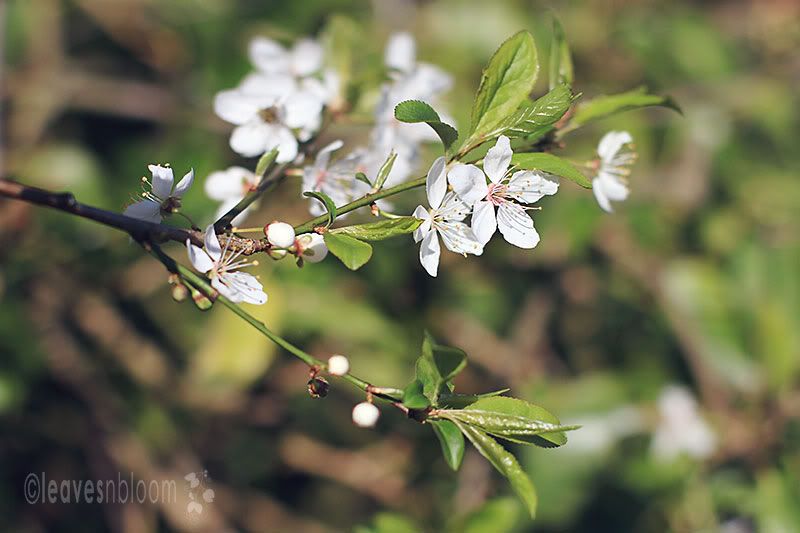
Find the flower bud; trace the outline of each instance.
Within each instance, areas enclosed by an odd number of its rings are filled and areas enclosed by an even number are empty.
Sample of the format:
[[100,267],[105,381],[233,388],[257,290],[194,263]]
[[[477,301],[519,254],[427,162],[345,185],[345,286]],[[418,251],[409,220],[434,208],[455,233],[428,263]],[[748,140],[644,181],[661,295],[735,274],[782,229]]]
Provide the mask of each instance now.
[[274,222],[265,226],[265,234],[270,244],[279,248],[289,248],[295,243],[295,233],[292,226],[284,222]]
[[316,376],[308,381],[308,389],[309,395],[313,398],[323,398],[327,396],[329,389],[329,383],[325,379],[321,377]]
[[375,425],[380,415],[378,408],[370,402],[362,402],[353,407],[352,416],[353,422],[358,426],[367,428]]
[[342,376],[348,373],[349,369],[349,362],[348,358],[342,355],[337,354],[330,357],[327,364],[328,370],[330,374],[338,376]]
[[324,237],[317,233],[311,233],[307,234],[304,234],[298,237],[298,247],[300,248],[303,259],[308,262],[317,263],[323,260],[328,255],[328,249],[324,241]]
[[176,283],[178,284],[173,285],[171,292],[172,294],[172,298],[177,302],[181,302],[185,300],[189,295],[189,290],[185,285],[181,283]]

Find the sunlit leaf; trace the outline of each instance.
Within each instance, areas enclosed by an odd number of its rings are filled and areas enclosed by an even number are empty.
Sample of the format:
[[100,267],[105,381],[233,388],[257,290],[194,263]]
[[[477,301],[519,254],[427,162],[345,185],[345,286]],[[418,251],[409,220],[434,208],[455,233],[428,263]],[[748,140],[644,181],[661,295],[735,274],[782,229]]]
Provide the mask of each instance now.
[[448,420],[430,420],[429,422],[440,442],[444,457],[448,465],[454,470],[458,470],[463,458],[465,443],[463,436],[459,428],[452,422]]
[[423,222],[413,217],[401,217],[399,218],[383,220],[377,222],[343,227],[334,229],[329,232],[349,236],[362,240],[371,241],[378,241],[393,237],[412,233]]
[[543,172],[566,178],[585,188],[591,188],[591,183],[584,174],[579,171],[576,167],[567,161],[552,154],[540,152],[534,153],[526,153],[514,154],[512,157],[512,162],[517,168],[527,170],[539,170]]
[[372,255],[372,246],[364,242],[352,237],[331,232],[326,232],[323,236],[326,245],[331,253],[339,259],[348,268],[352,270],[356,270],[368,262]]

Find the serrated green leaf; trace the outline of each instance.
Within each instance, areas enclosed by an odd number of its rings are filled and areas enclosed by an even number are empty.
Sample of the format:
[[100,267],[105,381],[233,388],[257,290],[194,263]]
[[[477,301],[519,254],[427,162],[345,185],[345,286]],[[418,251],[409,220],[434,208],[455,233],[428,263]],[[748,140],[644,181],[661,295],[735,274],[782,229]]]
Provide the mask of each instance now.
[[426,122],[437,134],[442,141],[445,151],[449,151],[451,147],[458,137],[458,133],[456,129],[450,125],[442,121],[438,114],[431,106],[424,102],[416,100],[410,100],[399,103],[395,108],[395,118],[401,122],[412,123]]
[[345,235],[333,233],[329,231],[323,234],[324,241],[330,252],[335,256],[348,268],[352,270],[356,270],[368,262],[372,255],[372,246],[355,238]]
[[507,388],[481,394],[460,394],[444,393],[439,396],[439,403],[443,408],[454,409],[462,409],[474,403],[482,398],[497,396],[501,395],[509,391],[510,389]]
[[537,494],[533,483],[522,469],[515,457],[493,438],[475,427],[459,422],[454,422],[461,431],[472,443],[479,452],[503,475],[508,479],[513,489],[525,505],[531,517],[535,518],[538,500]]
[[392,169],[395,161],[397,157],[397,153],[393,149],[387,158],[384,162],[379,169],[375,179],[375,183],[373,189],[374,191],[378,191],[382,188]]
[[326,194],[320,191],[307,191],[302,194],[306,197],[313,198],[323,203],[326,209],[328,217],[328,221],[325,227],[329,227],[335,221],[337,214],[337,209],[333,200]]
[[462,434],[459,428],[452,422],[448,420],[430,420],[429,422],[440,442],[444,458],[452,470],[458,470],[462,461],[465,447],[465,442]]
[[273,149],[266,153],[262,155],[257,163],[255,171],[255,175],[258,177],[262,177],[271,169],[274,164],[278,154],[277,148],[273,148]]
[[574,77],[572,59],[563,28],[558,20],[559,19],[553,18],[553,39],[551,44],[550,57],[549,84],[550,90],[561,84],[573,85]]
[[591,188],[591,182],[573,165],[567,161],[554,155],[547,153],[535,152],[537,153],[529,153],[513,154],[511,163],[520,169],[529,170],[539,170],[543,172],[566,178],[585,188]]
[[539,67],[535,43],[531,34],[526,31],[521,31],[505,41],[493,55],[484,71],[478,91],[473,105],[470,135],[465,145],[469,146],[482,139],[486,140],[486,133],[492,131],[498,123],[512,114],[527,97],[532,90],[537,78]]
[[483,430],[500,437],[517,442],[533,444],[546,447],[561,446],[567,442],[567,437],[564,431],[575,428],[571,426],[562,426],[558,418],[544,408],[519,399],[499,396],[480,399],[463,410],[462,418],[468,423],[480,426]]
[[430,406],[428,398],[423,393],[423,385],[421,381],[417,379],[415,379],[404,389],[402,402],[404,406],[410,409],[424,409]]
[[577,125],[582,125],[588,122],[626,111],[645,107],[656,106],[666,107],[682,114],[681,109],[671,97],[649,94],[646,88],[641,87],[630,91],[614,95],[598,96],[578,106],[570,123]]
[[422,221],[411,216],[391,219],[383,220],[377,222],[343,227],[330,230],[331,233],[350,236],[361,240],[370,241],[377,241],[401,235],[405,235],[411,233],[421,225]]
[[513,114],[499,123],[493,135],[503,134],[509,137],[526,137],[545,127],[553,124],[560,120],[569,109],[575,98],[569,86],[565,85],[560,85],[533,102],[525,103]]

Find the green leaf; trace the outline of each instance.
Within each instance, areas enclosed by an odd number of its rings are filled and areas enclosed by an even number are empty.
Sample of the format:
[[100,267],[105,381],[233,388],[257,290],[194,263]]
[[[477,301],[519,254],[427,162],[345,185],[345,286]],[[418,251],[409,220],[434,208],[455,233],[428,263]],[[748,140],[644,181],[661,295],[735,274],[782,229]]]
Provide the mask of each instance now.
[[449,151],[451,147],[458,137],[458,133],[455,128],[446,123],[442,122],[438,114],[431,106],[424,102],[416,100],[410,100],[399,103],[395,108],[395,118],[401,122],[412,123],[426,122],[437,134],[441,140],[446,152]]
[[314,198],[322,202],[326,209],[328,217],[328,221],[325,227],[329,227],[334,221],[337,215],[337,209],[333,200],[326,194],[320,191],[307,191],[302,194],[306,197]]
[[425,332],[422,348],[422,353],[416,364],[416,378],[423,383],[423,392],[434,406],[438,405],[438,398],[440,393],[453,391],[451,381],[466,365],[466,355],[461,349],[438,345],[429,333]]
[[273,149],[266,153],[262,155],[257,163],[255,173],[256,177],[262,177],[271,169],[274,164],[278,154],[277,148],[273,148]]
[[336,228],[329,232],[341,235],[347,235],[361,240],[370,241],[378,241],[397,236],[411,233],[421,225],[422,221],[413,217],[407,216],[398,218],[383,220],[377,222]]
[[497,396],[480,399],[462,410],[453,410],[444,412],[451,418],[457,418],[463,422],[480,427],[484,431],[511,441],[547,447],[561,446],[568,441],[564,430],[575,429],[574,426],[562,426],[558,418],[543,408],[522,400],[508,397]]
[[484,71],[478,91],[475,98],[472,111],[470,135],[465,145],[470,146],[487,139],[486,133],[493,131],[496,125],[513,113],[528,96],[532,90],[537,78],[539,67],[535,43],[531,34],[526,31],[521,31],[505,41],[493,55]]
[[372,246],[355,238],[345,235],[333,233],[329,231],[323,234],[324,241],[329,251],[341,261],[348,268],[352,270],[356,270],[368,262],[372,255]]
[[568,46],[563,28],[558,20],[559,19],[553,18],[553,39],[551,44],[550,57],[549,84],[550,90],[561,84],[572,85],[574,80],[573,66],[570,51]]
[[570,179],[579,185],[586,188],[591,188],[591,182],[577,168],[567,161],[552,154],[536,152],[537,153],[531,153],[513,154],[511,163],[520,169],[529,170],[539,170],[543,172]]
[[410,409],[426,409],[430,404],[427,397],[424,396],[423,391],[423,385],[421,381],[415,378],[404,390],[403,397],[403,405]]
[[429,422],[440,442],[444,457],[447,463],[454,471],[458,470],[462,461],[465,447],[465,442],[462,434],[458,427],[452,422],[448,420],[430,420]]
[[461,409],[470,405],[483,398],[502,395],[511,389],[507,388],[481,394],[458,394],[446,393],[440,394],[439,399],[440,406],[451,409]]
[[397,153],[393,150],[392,150],[387,158],[378,171],[373,189],[374,191],[378,191],[382,188],[392,169],[395,161],[397,157]]
[[483,456],[502,474],[508,479],[512,487],[525,505],[531,517],[535,517],[538,499],[535,488],[530,479],[522,469],[514,456],[489,435],[470,425],[456,422],[457,426]]
[[497,135],[504,134],[510,137],[525,137],[535,133],[546,126],[550,126],[560,120],[569,109],[576,97],[572,92],[570,87],[566,85],[560,85],[538,99],[530,103],[524,103],[519,110],[500,123],[497,128]]
[[372,187],[372,184],[368,177],[362,172],[357,172],[355,176],[355,179],[364,183]]
[[599,96],[578,106],[570,122],[576,126],[614,114],[630,110],[653,106],[660,106],[672,109],[682,114],[681,109],[671,97],[648,94],[646,88],[642,87],[630,91],[614,95]]

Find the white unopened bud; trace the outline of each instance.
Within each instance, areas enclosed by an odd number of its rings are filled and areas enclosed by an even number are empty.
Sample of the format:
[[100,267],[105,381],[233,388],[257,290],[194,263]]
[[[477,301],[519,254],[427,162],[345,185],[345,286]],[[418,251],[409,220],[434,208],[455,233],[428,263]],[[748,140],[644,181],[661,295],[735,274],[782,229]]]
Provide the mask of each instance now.
[[305,234],[298,237],[298,245],[302,250],[302,256],[305,261],[312,263],[317,263],[323,260],[328,255],[328,249],[324,241],[324,237],[322,235],[315,233]]
[[353,421],[357,426],[366,428],[373,427],[376,423],[380,415],[380,413],[377,407],[371,403],[367,402],[362,402],[353,407],[352,416]]
[[342,376],[348,373],[349,369],[349,362],[348,358],[342,355],[337,354],[330,357],[327,364],[328,370],[330,374],[338,376]]
[[284,222],[274,222],[267,225],[265,229],[266,236],[270,244],[279,248],[289,248],[295,243],[295,233],[292,226]]

